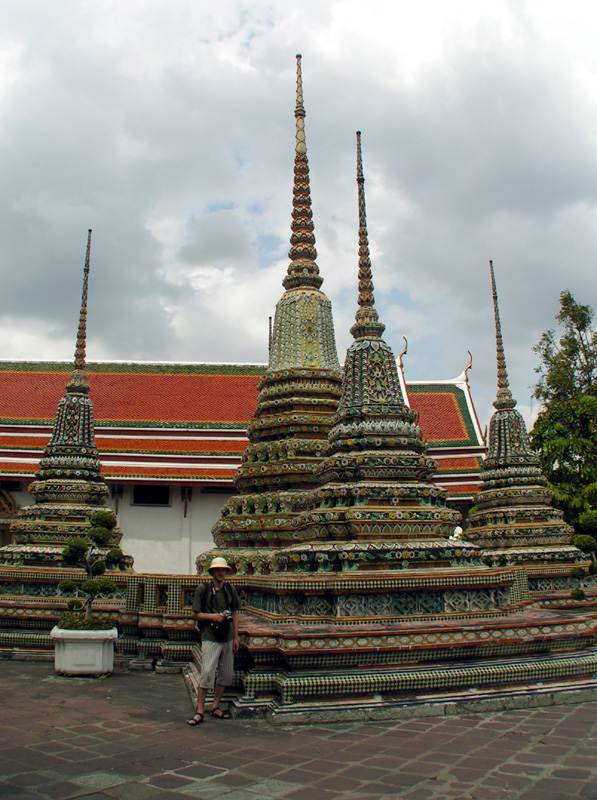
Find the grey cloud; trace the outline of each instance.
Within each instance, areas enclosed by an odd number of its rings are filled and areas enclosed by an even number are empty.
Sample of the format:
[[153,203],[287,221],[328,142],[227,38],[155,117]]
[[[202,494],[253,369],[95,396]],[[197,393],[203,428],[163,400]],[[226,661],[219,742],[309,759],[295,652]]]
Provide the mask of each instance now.
[[192,220],[188,225],[188,232],[189,240],[178,252],[178,258],[185,263],[198,266],[231,264],[236,267],[251,266],[255,261],[250,244],[250,234],[242,224],[241,219],[234,212],[226,210],[220,210],[200,219]]
[[[362,128],[369,224],[377,302],[390,344],[399,352],[403,333],[410,339],[407,378],[450,378],[462,370],[470,348],[475,358],[471,381],[479,404],[488,409],[495,391],[494,328],[486,260],[495,259],[508,366],[515,396],[522,402],[534,377],[532,346],[552,323],[560,290],[569,287],[582,302],[597,304],[594,270],[597,151],[593,135],[594,114],[572,64],[530,24],[517,30],[518,39],[506,40],[497,27],[469,40],[453,39],[440,58],[413,75],[401,75],[399,54],[380,52],[359,37],[329,40],[331,21],[346,11],[347,4],[313,3],[296,16],[283,3],[221,6],[209,21],[200,4],[107,7],[75,2],[56,5],[31,0],[3,9],[3,41],[15,42],[21,58],[12,84],[3,85],[0,173],[0,316],[11,314],[46,322],[59,341],[76,328],[86,229],[94,227],[89,319],[90,337],[114,358],[264,360],[267,343],[267,318],[281,294],[290,224],[294,135],[294,52],[302,48],[307,135],[318,260],[336,314],[338,349],[343,354],[356,304],[357,224],[354,131]],[[206,285],[199,293],[192,288],[197,274]]]

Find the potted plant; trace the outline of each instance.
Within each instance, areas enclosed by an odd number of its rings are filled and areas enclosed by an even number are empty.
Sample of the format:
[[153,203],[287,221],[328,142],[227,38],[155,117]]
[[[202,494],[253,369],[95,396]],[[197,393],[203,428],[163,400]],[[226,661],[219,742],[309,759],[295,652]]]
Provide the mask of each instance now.
[[104,576],[106,569],[125,568],[128,564],[128,559],[119,547],[108,548],[117,522],[114,516],[109,510],[99,510],[90,519],[91,526],[84,537],[72,537],[64,549],[61,558],[65,565],[82,568],[86,574],[86,579],[79,583],[69,579],[62,580],[58,585],[59,592],[64,595],[78,595],[67,602],[68,610],[63,613],[51,633],[55,643],[55,671],[65,674],[106,674],[112,672],[114,657],[114,643],[118,634],[112,620],[92,614],[92,606],[95,599],[115,593],[117,587],[113,580]]

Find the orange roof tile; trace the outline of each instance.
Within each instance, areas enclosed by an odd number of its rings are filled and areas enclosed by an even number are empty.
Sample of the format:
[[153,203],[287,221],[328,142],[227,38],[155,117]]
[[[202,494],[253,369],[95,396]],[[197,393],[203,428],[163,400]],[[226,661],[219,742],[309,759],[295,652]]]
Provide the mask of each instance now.
[[[105,480],[222,480],[230,484],[247,443],[246,427],[253,415],[257,402],[257,386],[265,367],[258,365],[192,364],[93,363],[86,366],[96,425],[96,439]],[[63,362],[0,362],[0,476],[25,478],[35,473],[43,450],[49,440],[57,407],[70,375],[71,366]],[[464,473],[478,474],[482,449],[463,390],[454,383],[408,385],[409,402],[420,414],[419,420],[433,456],[446,455],[438,460],[438,481],[448,481]],[[475,489],[463,484],[462,489],[468,495]],[[457,492],[455,484],[450,483],[450,494]]]
[[419,424],[429,443],[438,444],[454,444],[479,446],[479,441],[469,407],[463,390],[453,384],[420,384],[408,386],[409,403],[419,414]]
[[467,472],[478,473],[483,459],[479,456],[442,457],[438,458],[438,468],[440,472]]
[[[246,424],[256,408],[259,374],[207,374],[198,370],[192,373],[162,372],[103,372],[96,369],[96,365],[89,365],[88,380],[97,425],[113,422],[160,424]],[[39,370],[23,371],[0,370],[0,415],[3,420],[49,421],[54,419],[58,403],[63,394],[70,372],[66,370],[53,372]]]

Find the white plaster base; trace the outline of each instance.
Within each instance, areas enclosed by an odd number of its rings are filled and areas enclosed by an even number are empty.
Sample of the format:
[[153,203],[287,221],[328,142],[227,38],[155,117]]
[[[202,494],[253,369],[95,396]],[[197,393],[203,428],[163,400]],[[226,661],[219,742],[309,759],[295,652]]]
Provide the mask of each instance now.
[[62,674],[107,674],[112,672],[114,661],[114,643],[118,635],[116,628],[105,630],[72,630],[62,629],[55,626],[50,634],[55,644],[55,671]]

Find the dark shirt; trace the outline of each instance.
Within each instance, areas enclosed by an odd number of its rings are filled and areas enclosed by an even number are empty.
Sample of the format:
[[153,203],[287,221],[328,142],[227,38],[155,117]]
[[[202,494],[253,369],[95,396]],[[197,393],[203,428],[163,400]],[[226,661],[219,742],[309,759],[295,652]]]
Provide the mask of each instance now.
[[[224,584],[220,590],[216,592],[213,582],[209,581],[197,588],[193,600],[192,609],[194,613],[220,614],[226,610],[237,612],[241,606],[235,587],[229,584]],[[202,632],[202,640],[213,641],[218,641],[212,631],[208,621],[199,622]],[[233,627],[231,623],[227,641],[233,640]]]

